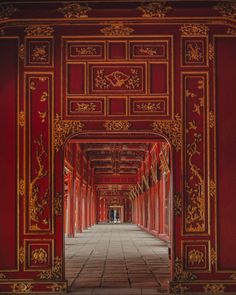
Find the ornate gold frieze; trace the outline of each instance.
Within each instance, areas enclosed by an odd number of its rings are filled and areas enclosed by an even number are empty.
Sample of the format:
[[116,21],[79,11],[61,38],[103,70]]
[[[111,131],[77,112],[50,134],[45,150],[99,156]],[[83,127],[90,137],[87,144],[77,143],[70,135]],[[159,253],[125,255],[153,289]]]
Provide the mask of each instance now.
[[54,259],[54,264],[51,270],[48,270],[44,271],[38,275],[40,279],[47,280],[54,280],[61,279],[62,277],[62,258],[58,256],[57,255]]
[[141,6],[140,5],[137,9],[141,11],[143,13],[142,16],[143,17],[157,17],[161,18],[166,16],[167,12],[172,9],[169,5],[168,7],[165,2],[152,2],[146,4],[146,3]]
[[38,46],[34,47],[31,55],[31,60],[34,62],[44,62],[48,60],[48,56],[47,47],[46,45],[40,45],[42,46]]
[[204,291],[204,292],[213,294],[217,294],[224,293],[225,287],[224,288],[223,284],[219,284],[215,283],[217,284],[207,284],[203,287]]
[[189,288],[189,287],[184,286],[181,284],[172,284],[170,287],[170,293],[175,294],[181,294],[190,289]]
[[88,17],[88,12],[92,9],[86,5],[82,5],[78,3],[74,2],[75,3],[69,3],[64,5],[64,7],[60,8],[57,9],[58,12],[63,14],[65,18],[81,18]]
[[36,37],[43,36],[51,36],[53,34],[54,30],[52,27],[45,25],[32,25],[25,28],[25,32],[27,36],[32,36]]
[[182,260],[178,257],[176,257],[174,264],[174,271],[175,275],[174,277],[176,281],[191,281],[197,279],[196,275],[195,275],[188,271],[184,271],[183,268],[183,264]]
[[182,141],[183,143],[182,134],[182,119],[179,114],[176,114],[174,119],[172,120],[166,120],[154,121],[152,124],[153,131],[154,131],[163,135],[167,137],[167,138],[170,142],[175,148],[178,152],[182,147]]
[[158,102],[154,103],[148,102],[147,103],[145,102],[143,103],[137,104],[137,109],[142,111],[149,112],[154,112],[160,110],[160,103]]
[[214,9],[218,11],[222,16],[232,18],[236,18],[236,3],[232,1],[226,1],[220,2],[220,0],[216,6],[214,6]]
[[59,114],[56,114],[56,118],[54,120],[54,147],[56,151],[60,151],[59,150],[64,143],[66,139],[67,136],[81,132],[84,126],[80,121],[76,121],[62,120]]
[[216,252],[214,248],[211,248],[211,252],[210,259],[212,261],[210,261],[212,265],[215,265],[217,260],[217,257]]
[[215,197],[216,195],[216,185],[215,181],[211,179],[210,182],[210,195],[211,197]]
[[207,26],[203,24],[185,24],[181,26],[180,29],[181,34],[185,36],[194,36],[203,35],[207,35],[209,30],[208,26]]
[[57,283],[53,283],[53,284],[47,287],[47,288],[52,290],[52,292],[65,293],[67,289],[67,287],[66,283],[59,283],[61,284]]
[[19,194],[20,196],[24,196],[25,192],[25,183],[23,179],[22,178],[19,182]]
[[96,104],[94,103],[77,103],[75,111],[76,110],[78,112],[92,112],[96,110]]
[[15,284],[11,285],[12,291],[14,293],[30,293],[32,291],[33,287],[34,286],[30,283],[18,282],[20,283],[13,283]]
[[19,250],[19,260],[20,264],[23,264],[25,260],[25,254],[24,247],[20,247]]
[[213,112],[209,112],[209,126],[210,128],[214,128],[215,126],[215,114]]
[[188,262],[190,265],[199,264],[203,262],[204,262],[204,253],[201,251],[194,249],[192,249],[192,250],[188,252]]
[[0,280],[3,280],[7,278],[5,274],[4,273],[0,273]]
[[197,43],[190,43],[192,44],[187,44],[186,51],[186,57],[189,62],[199,62],[203,60],[203,54],[201,49],[198,45]]
[[55,215],[59,216],[60,215],[62,214],[62,197],[60,193],[57,193],[54,199],[54,209]]
[[22,111],[19,113],[18,122],[20,126],[20,127],[24,127],[25,121],[25,115],[23,111]]
[[117,23],[113,23],[109,24],[109,26],[103,28],[99,31],[102,33],[106,36],[128,36],[135,31],[134,30],[134,29],[124,25],[122,22],[115,22]]
[[48,254],[46,250],[42,248],[37,248],[33,250],[31,254],[31,258],[34,263],[38,264],[47,263],[48,259]]
[[22,60],[24,60],[25,54],[25,48],[24,44],[21,44],[19,47],[19,58]]
[[236,29],[234,28],[228,28],[226,32],[228,35],[236,35]]
[[214,60],[215,56],[215,50],[213,44],[209,43],[208,48],[208,56],[210,61]]
[[176,193],[175,195],[174,193],[173,203],[173,207],[174,215],[176,216],[180,216],[182,214],[183,208],[183,202],[182,198],[181,193]]
[[9,19],[10,16],[17,11],[17,8],[13,7],[15,6],[9,5],[0,5],[0,20],[3,21],[1,20],[5,20]]
[[130,126],[131,128],[131,123],[128,121],[122,120],[124,121],[118,120],[113,120],[109,121],[106,121],[104,124],[105,129],[108,131],[125,131],[129,130]]
[[[38,167],[35,170],[35,174],[30,184],[30,199],[29,203],[30,221],[30,227],[33,231],[33,229],[38,229],[38,224],[40,221],[47,225],[48,221],[49,220],[43,219],[45,220],[41,220],[41,217],[47,204],[48,204],[48,190],[46,190],[43,197],[39,197],[39,187],[38,182],[47,175],[47,171],[45,167],[43,162],[47,157],[48,156],[43,142],[43,135],[41,134],[38,139],[35,139],[34,142],[36,146],[36,150],[35,154],[36,162]],[[32,222],[37,223],[33,225]]]

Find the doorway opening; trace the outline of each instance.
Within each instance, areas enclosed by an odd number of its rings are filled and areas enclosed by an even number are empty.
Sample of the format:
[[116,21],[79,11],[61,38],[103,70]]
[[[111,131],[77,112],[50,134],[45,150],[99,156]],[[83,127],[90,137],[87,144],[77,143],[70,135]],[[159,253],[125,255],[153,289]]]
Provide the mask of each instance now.
[[167,291],[170,272],[169,250],[171,243],[171,229],[172,175],[171,146],[164,138],[143,140],[137,139],[127,139],[93,140],[72,138],[66,143],[64,151],[64,219],[65,251],[65,273],[70,289],[91,288],[154,288],[159,292]]

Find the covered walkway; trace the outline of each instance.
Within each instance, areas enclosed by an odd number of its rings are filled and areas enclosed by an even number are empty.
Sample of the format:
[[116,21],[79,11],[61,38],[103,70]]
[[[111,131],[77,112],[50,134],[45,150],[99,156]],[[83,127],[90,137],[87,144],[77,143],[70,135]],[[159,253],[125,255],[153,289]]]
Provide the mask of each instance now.
[[66,274],[71,290],[78,291],[78,294],[122,294],[131,295],[142,294],[158,294],[161,292],[167,292],[167,282],[170,276],[167,244],[146,232],[140,230],[138,226],[131,224],[98,224],[87,230],[82,233],[76,234],[76,238],[66,238],[65,244],[66,262]]

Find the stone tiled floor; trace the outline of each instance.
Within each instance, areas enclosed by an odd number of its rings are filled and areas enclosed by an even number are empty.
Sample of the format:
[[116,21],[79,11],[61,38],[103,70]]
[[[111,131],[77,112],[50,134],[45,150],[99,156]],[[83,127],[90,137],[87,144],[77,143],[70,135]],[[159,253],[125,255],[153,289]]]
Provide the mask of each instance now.
[[149,295],[167,292],[167,283],[169,279],[168,252],[166,243],[139,229],[136,225],[128,224],[98,224],[83,233],[78,235],[74,238],[66,238],[65,244],[66,254],[66,275],[71,291],[83,295],[91,294],[98,295],[118,294],[133,295]]

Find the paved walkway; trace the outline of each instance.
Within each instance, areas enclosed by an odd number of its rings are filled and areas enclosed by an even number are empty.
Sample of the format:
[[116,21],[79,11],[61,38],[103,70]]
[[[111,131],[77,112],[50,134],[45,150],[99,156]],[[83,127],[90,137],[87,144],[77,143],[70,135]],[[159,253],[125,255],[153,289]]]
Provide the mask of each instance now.
[[66,278],[72,291],[79,291],[78,294],[108,294],[123,294],[127,295],[146,294],[158,294],[161,292],[167,292],[167,284],[170,274],[168,263],[168,251],[166,243],[139,229],[136,225],[128,224],[98,224],[83,233],[78,235],[74,238],[66,238],[65,244],[66,254]]

